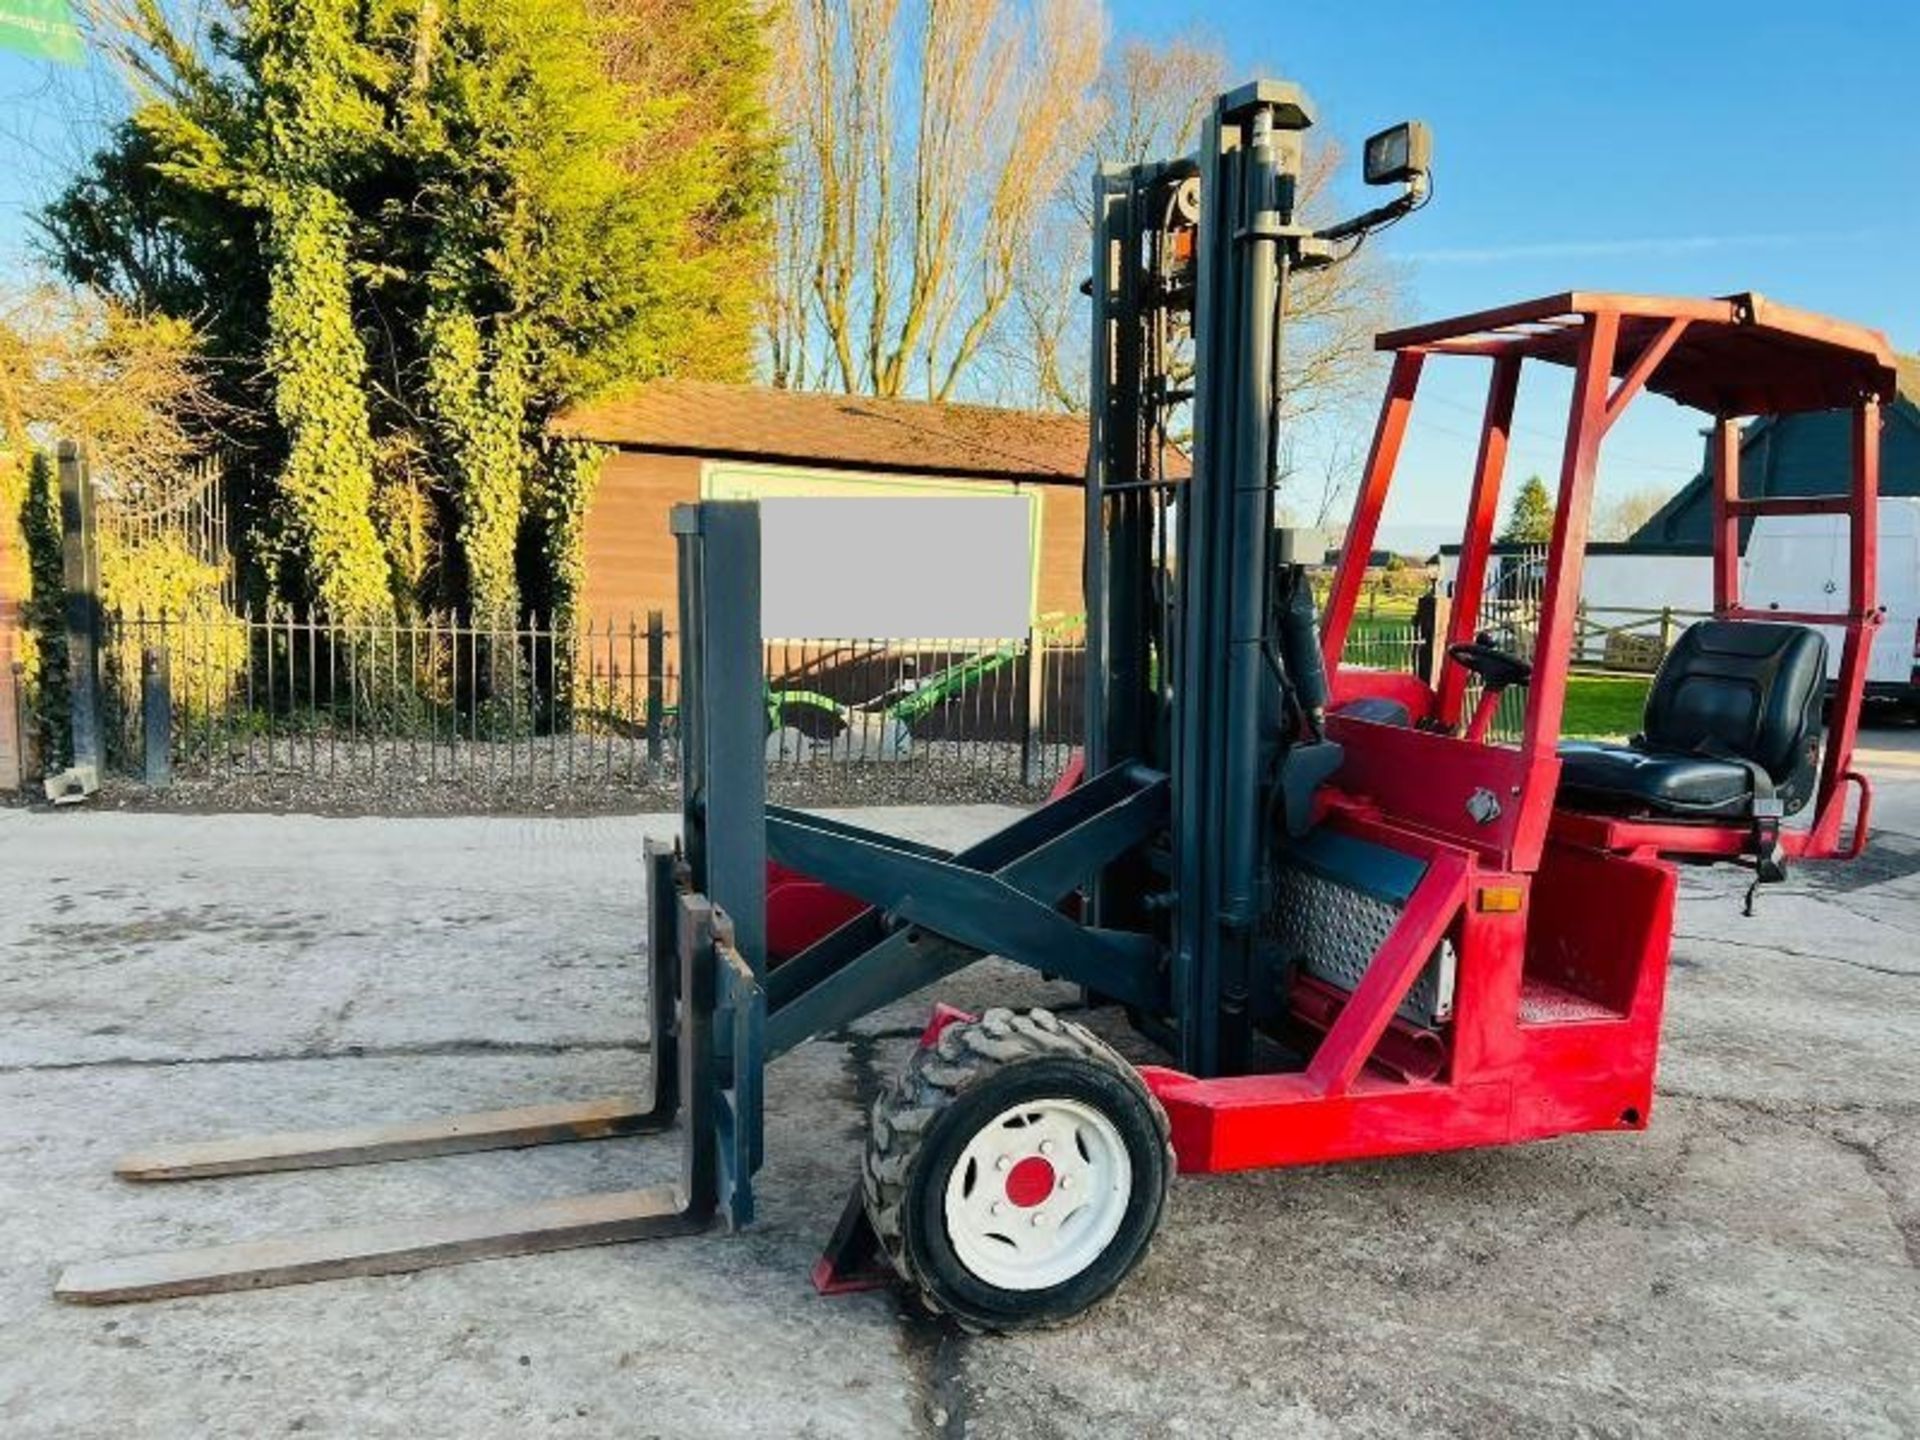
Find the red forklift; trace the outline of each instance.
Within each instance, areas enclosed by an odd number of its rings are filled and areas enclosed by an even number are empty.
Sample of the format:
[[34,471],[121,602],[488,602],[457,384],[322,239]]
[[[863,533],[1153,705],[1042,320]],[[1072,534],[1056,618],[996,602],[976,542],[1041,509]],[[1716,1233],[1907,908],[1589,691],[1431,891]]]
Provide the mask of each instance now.
[[[1679,862],[1737,863],[1774,882],[1794,859],[1857,857],[1866,840],[1871,788],[1851,764],[1875,606],[1877,455],[1893,360],[1881,335],[1744,295],[1699,301],[1573,292],[1380,336],[1392,375],[1329,598],[1317,614],[1312,539],[1274,525],[1289,286],[1425,204],[1429,161],[1425,128],[1402,124],[1367,141],[1366,180],[1399,190],[1389,203],[1331,227],[1307,224],[1294,205],[1310,106],[1296,86],[1263,80],[1219,98],[1194,157],[1103,170],[1095,191],[1092,432],[1087,492],[1088,720],[1077,780],[1004,829],[956,853],[765,802],[757,510],[713,501],[677,511],[683,642],[683,836],[648,855],[653,1095],[349,1131],[166,1147],[123,1162],[125,1178],[156,1181],[683,1129],[678,1185],[75,1267],[59,1283],[63,1298],[94,1303],[266,1285],[750,1224],[769,1066],[783,1053],[993,954],[1075,983],[1159,1048],[1166,1063],[1134,1067],[1081,1023],[1046,1011],[937,1012],[902,1076],[874,1102],[860,1183],[815,1278],[828,1291],[896,1275],[932,1310],[988,1331],[1062,1323],[1109,1294],[1143,1256],[1172,1176],[1489,1145],[1649,1124]],[[1606,433],[1642,391],[1698,408],[1713,421],[1716,616],[1684,632],[1653,681],[1642,733],[1617,746],[1559,740],[1597,463]],[[1366,570],[1427,362],[1456,356],[1489,372],[1443,670],[1427,677],[1360,666],[1345,655]],[[1527,361],[1569,369],[1573,390],[1533,654],[1504,651],[1479,624],[1517,385]],[[1737,592],[1742,525],[1770,512],[1846,515],[1853,563],[1844,607],[1831,614],[1751,613]],[[1824,408],[1853,415],[1853,465],[1845,487],[1819,498],[1749,499],[1739,486],[1740,419]],[[1837,693],[1824,715],[1825,626],[1844,637]],[[1184,406],[1195,436],[1190,467],[1167,464]],[[1496,711],[1524,701],[1517,742],[1495,738]]]

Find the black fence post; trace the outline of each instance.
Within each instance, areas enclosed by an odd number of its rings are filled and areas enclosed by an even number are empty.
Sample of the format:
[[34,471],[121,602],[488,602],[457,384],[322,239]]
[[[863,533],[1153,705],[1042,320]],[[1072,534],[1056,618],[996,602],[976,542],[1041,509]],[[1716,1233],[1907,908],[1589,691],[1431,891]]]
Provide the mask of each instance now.
[[657,769],[662,759],[662,737],[665,703],[664,667],[665,663],[665,632],[663,611],[650,610],[647,617],[646,642],[646,746],[649,766]]
[[1021,772],[1024,785],[1035,786],[1042,782],[1041,761],[1042,704],[1044,693],[1045,642],[1043,633],[1038,625],[1030,625],[1027,638],[1021,713]]
[[173,721],[169,649],[163,644],[158,647],[145,645],[142,652],[142,704],[145,782],[151,789],[165,789],[171,783],[171,748]]
[[62,553],[68,652],[72,765],[76,771],[92,770],[97,777],[103,758],[99,703],[98,636],[99,629],[98,566],[92,487],[81,447],[70,439],[58,442],[57,455],[63,537]]
[[1413,616],[1414,672],[1424,678],[1435,677],[1437,670],[1437,657],[1435,652],[1439,634],[1437,595],[1431,591],[1417,598]]
[[3,718],[13,726],[14,754],[18,773],[13,777],[19,789],[27,789],[32,778],[38,776],[42,769],[36,741],[37,729],[33,722],[28,693],[28,679],[25,663],[15,660],[10,665],[11,689],[10,714]]

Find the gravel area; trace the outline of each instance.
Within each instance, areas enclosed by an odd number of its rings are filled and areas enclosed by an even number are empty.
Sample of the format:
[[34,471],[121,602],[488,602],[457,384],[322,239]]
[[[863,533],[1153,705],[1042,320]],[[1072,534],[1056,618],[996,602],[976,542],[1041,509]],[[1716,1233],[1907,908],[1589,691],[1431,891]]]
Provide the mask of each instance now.
[[[92,807],[111,810],[412,816],[484,814],[644,814],[679,807],[678,764],[669,757],[656,767],[624,746],[466,745],[427,752],[415,745],[361,743],[351,746],[284,747],[270,765],[261,753],[212,769],[180,770],[159,790],[127,775],[108,775]],[[1044,798],[1067,758],[1065,747],[1050,747],[1042,784],[1023,782],[1020,749],[1014,744],[942,742],[904,761],[778,760],[768,766],[768,798],[775,803],[804,807],[886,806],[928,804],[1033,804]]]
[[[1879,790],[1870,865],[1801,867],[1742,920],[1740,871],[1683,871],[1657,1098],[1649,1131],[1382,1161],[1177,1180],[1156,1247],[1112,1301],[1062,1331],[974,1338],[926,1320],[891,1290],[822,1300],[806,1277],[858,1170],[865,1103],[904,1060],[927,1014],[923,994],[797,1049],[772,1070],[760,1215],[745,1233],[500,1261],[421,1273],[94,1311],[55,1303],[53,1278],[74,1260],[652,1183],[671,1174],[676,1149],[660,1137],[175,1186],[131,1186],[111,1176],[116,1155],[150,1143],[276,1128],[316,1128],[645,1088],[642,841],[673,833],[672,816],[384,818],[8,810],[0,825],[0,1423],[4,1440],[524,1437],[1112,1437],[1886,1437],[1920,1436],[1920,735],[1877,736],[1865,763]],[[845,818],[952,847],[1009,822],[1013,809],[951,806],[848,812]],[[1074,1005],[1068,988],[989,960],[938,987],[952,1004]],[[1121,1017],[1099,1010],[1082,1018],[1116,1036]]]

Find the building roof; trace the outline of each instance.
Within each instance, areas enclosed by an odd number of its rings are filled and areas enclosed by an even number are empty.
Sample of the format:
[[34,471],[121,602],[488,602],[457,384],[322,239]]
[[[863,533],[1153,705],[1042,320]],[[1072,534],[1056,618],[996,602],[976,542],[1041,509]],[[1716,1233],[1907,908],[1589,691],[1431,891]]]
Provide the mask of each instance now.
[[1083,484],[1089,432],[1086,417],[684,380],[652,381],[561,413],[550,425],[556,434],[626,449],[920,474],[949,474],[1065,484]]
[[[1850,416],[1842,410],[1763,416],[1741,430],[1741,493],[1751,497],[1817,495],[1845,487],[1851,442]],[[1920,497],[1920,356],[1896,355],[1892,361],[1897,383],[1894,399],[1886,408],[1881,444],[1880,494],[1886,497]],[[1628,544],[1638,550],[1691,549],[1712,545],[1710,469],[1703,464],[1701,472],[1666,501],[1629,539]]]

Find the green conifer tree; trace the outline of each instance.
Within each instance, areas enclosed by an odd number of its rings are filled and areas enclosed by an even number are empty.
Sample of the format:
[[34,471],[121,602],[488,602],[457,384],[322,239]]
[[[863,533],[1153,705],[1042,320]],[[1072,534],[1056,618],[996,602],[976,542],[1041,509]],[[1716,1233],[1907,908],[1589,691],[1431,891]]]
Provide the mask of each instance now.
[[1555,505],[1543,480],[1537,474],[1528,477],[1515,495],[1510,507],[1506,525],[1498,537],[1501,543],[1520,544],[1546,544],[1551,540],[1555,517]]

